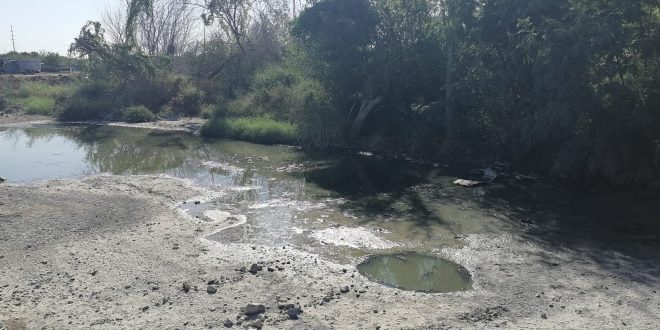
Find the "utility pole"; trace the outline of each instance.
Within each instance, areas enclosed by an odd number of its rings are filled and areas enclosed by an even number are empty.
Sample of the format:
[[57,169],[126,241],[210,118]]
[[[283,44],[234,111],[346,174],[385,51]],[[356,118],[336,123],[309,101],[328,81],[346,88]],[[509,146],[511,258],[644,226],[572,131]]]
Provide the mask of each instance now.
[[11,32],[11,36],[13,48],[13,52],[15,53],[16,51],[15,44],[15,40],[13,28],[13,25],[10,25]]

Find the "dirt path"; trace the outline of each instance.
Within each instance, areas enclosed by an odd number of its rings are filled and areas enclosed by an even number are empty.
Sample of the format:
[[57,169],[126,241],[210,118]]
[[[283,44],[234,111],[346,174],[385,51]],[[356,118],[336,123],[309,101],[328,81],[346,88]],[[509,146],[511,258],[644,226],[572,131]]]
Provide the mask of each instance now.
[[[520,236],[467,236],[465,248],[438,252],[468,267],[475,281],[475,291],[450,294],[428,294],[405,292],[370,283],[357,273],[353,265],[341,265],[291,247],[271,247],[213,243],[203,238],[217,228],[212,224],[196,224],[173,208],[174,203],[207,193],[185,181],[163,177],[134,177],[97,176],[81,181],[50,181],[34,187],[0,184],[0,320],[8,329],[155,328],[177,329],[222,328],[227,319],[233,323],[233,328],[256,327],[279,329],[373,329],[526,328],[653,329],[660,325],[660,289],[657,269],[658,259],[638,260],[623,255],[552,248]],[[267,311],[248,320],[241,309],[250,303],[263,304]],[[299,304],[304,312],[294,321],[286,314],[287,304]],[[253,264],[263,267],[255,275],[248,271]],[[347,285],[349,293],[339,293]],[[184,283],[191,288],[186,293]]]

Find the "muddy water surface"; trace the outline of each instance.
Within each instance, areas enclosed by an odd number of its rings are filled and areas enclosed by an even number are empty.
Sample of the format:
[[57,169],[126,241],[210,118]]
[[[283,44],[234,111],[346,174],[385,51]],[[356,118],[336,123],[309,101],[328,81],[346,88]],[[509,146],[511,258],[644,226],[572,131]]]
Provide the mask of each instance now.
[[[198,221],[216,221],[219,230],[209,235],[211,240],[271,246],[294,246],[344,262],[354,262],[367,255],[414,251],[436,256],[443,248],[460,247],[462,235],[477,233],[504,233],[520,223],[541,223],[564,239],[567,233],[582,235],[588,232],[590,242],[609,242],[618,235],[604,234],[634,232],[659,212],[643,201],[638,203],[646,208],[634,215],[624,208],[593,198],[570,196],[535,183],[514,188],[500,184],[467,189],[450,184],[457,176],[440,167],[425,167],[402,161],[387,160],[369,154],[311,153],[287,146],[266,146],[234,141],[206,140],[186,133],[108,126],[50,126],[0,129],[0,175],[14,183],[30,184],[49,179],[77,178],[102,173],[122,175],[163,174],[190,180],[219,193],[215,199],[183,202],[178,206]],[[396,264],[400,259],[374,259],[370,265],[372,275],[405,273],[406,268],[421,272],[428,266],[438,270],[435,274],[450,282],[460,278],[458,268],[445,267],[442,261],[413,257],[404,264]],[[648,231],[649,248],[657,249],[656,231]],[[626,214],[631,220],[624,223],[609,219],[608,215]],[[443,273],[437,269],[455,269]]]

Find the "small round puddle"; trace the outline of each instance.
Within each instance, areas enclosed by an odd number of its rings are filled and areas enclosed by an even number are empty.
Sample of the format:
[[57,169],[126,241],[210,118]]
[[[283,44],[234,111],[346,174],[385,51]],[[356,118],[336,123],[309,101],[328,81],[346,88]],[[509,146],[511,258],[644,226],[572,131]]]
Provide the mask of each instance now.
[[435,257],[423,255],[411,252],[391,254],[371,256],[357,266],[358,271],[371,280],[387,286],[395,287],[403,290],[436,293],[444,293],[468,290],[472,288],[471,274],[462,266],[450,261]]

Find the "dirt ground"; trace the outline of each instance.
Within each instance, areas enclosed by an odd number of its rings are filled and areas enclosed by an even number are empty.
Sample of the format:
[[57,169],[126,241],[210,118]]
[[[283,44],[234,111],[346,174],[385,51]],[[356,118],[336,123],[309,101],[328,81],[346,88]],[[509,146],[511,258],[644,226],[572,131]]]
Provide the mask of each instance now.
[[[132,176],[97,176],[80,181],[51,181],[33,187],[0,184],[0,318],[7,329],[150,328],[182,329],[221,328],[227,319],[236,327],[255,327],[289,329],[404,329],[524,328],[653,329],[660,325],[660,288],[656,260],[644,262],[619,255],[603,255],[593,251],[571,251],[551,248],[519,236],[496,236],[474,235],[465,237],[465,248],[440,251],[447,257],[461,263],[472,273],[476,289],[466,292],[447,294],[430,294],[406,292],[371,283],[357,273],[353,264],[342,265],[290,247],[270,247],[215,243],[204,239],[218,225],[195,223],[176,210],[173,205],[185,199],[191,200],[208,193],[184,181],[166,177]],[[266,312],[248,320],[241,309],[251,303],[265,305]],[[280,305],[298,303],[304,312],[292,321]],[[264,267],[254,275],[248,271],[252,263]],[[349,286],[349,293],[340,293],[340,289]]]
[[[473,277],[474,289],[466,292],[439,294],[407,292],[372,283],[356,272],[355,263],[343,264],[288,246],[267,247],[242,244],[222,244],[205,239],[210,234],[216,232],[221,224],[195,222],[176,209],[177,202],[202,200],[209,193],[187,181],[161,176],[118,176],[100,175],[81,180],[55,180],[28,187],[0,182],[0,329],[181,329],[222,328],[231,324],[233,328],[302,329],[654,329],[660,328],[660,255],[633,256],[615,249],[601,250],[594,247],[558,245],[522,230],[504,235],[471,235],[463,237],[464,247],[436,252],[465,266]],[[245,315],[247,304],[264,305],[265,313]],[[288,304],[298,305],[303,310],[296,320],[286,313],[296,309]]]

